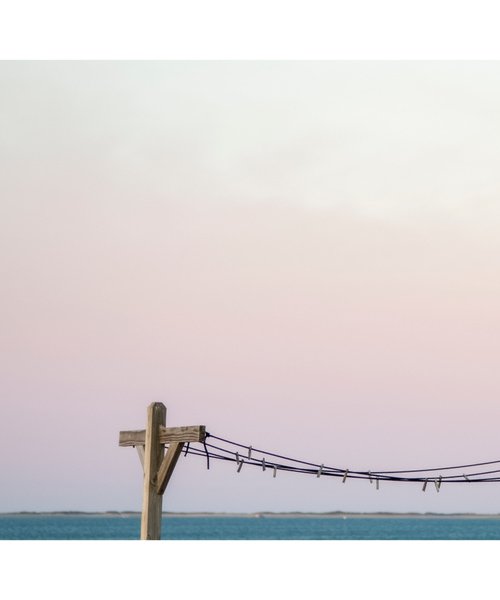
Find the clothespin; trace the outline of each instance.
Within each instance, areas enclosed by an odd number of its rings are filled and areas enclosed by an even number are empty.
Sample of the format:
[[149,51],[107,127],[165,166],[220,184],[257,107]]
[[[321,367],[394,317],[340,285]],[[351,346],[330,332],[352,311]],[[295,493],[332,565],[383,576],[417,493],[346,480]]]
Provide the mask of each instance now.
[[424,482],[422,489],[423,492],[425,492],[427,486],[428,480],[427,478]]
[[239,465],[240,461],[239,453],[237,452],[235,453],[236,461],[237,465]]
[[262,461],[262,470],[265,471],[266,469],[265,459],[263,456]]
[[317,477],[318,479],[321,475],[323,470],[324,465],[322,463],[317,473]]
[[249,446],[248,451],[248,459],[251,459],[252,447],[253,446]]
[[277,468],[275,464],[273,467],[273,478],[275,478],[277,473]]
[[379,480],[377,477],[376,482],[376,489],[379,490]]
[[466,481],[470,481],[470,480],[464,473],[463,476]]
[[238,466],[237,471],[238,474],[241,470],[244,463],[243,459],[241,459]]
[[345,471],[342,483],[345,483],[348,473],[349,470],[347,468],[346,471]]
[[369,471],[368,473],[370,484],[374,483],[373,482],[371,472]]
[[435,486],[437,491],[439,493],[441,484],[442,476],[441,477],[440,475],[438,480],[434,480]]

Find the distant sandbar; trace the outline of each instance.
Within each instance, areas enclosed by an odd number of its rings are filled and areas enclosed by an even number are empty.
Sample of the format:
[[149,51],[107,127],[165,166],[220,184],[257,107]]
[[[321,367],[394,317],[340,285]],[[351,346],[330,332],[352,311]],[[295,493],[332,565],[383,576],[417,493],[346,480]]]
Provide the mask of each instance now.
[[[406,513],[379,512],[371,513],[334,511],[330,512],[273,512],[263,511],[265,512],[245,513],[213,512],[163,512],[163,518],[293,518],[316,519],[320,518],[329,519],[375,519],[398,518],[433,519],[500,519],[500,514],[452,513],[435,513],[431,512],[421,513],[410,512]],[[0,517],[27,516],[61,516],[99,517],[134,518],[140,517],[141,512],[133,511],[116,511],[96,512],[74,511],[52,511],[46,512],[22,511],[18,512],[0,513]]]

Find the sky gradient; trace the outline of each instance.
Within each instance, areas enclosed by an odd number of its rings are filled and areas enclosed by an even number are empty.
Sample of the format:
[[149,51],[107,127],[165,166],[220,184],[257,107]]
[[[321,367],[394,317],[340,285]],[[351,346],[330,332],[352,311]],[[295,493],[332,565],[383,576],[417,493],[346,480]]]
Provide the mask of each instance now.
[[[306,460],[356,469],[418,468],[500,459],[497,428],[499,414],[500,196],[500,63],[490,62],[4,62],[0,64],[0,188],[0,268],[2,273],[0,363],[2,441],[0,510],[140,510],[142,488],[139,462],[133,450],[118,447],[118,430],[143,428],[149,402],[164,401],[170,425],[204,424],[214,434]],[[409,484],[382,485],[379,492],[364,483],[247,471],[237,475],[231,465],[213,465],[207,473],[203,460],[181,459],[164,498],[164,510],[195,511],[379,511],[500,512],[500,484],[442,487],[440,493]]]

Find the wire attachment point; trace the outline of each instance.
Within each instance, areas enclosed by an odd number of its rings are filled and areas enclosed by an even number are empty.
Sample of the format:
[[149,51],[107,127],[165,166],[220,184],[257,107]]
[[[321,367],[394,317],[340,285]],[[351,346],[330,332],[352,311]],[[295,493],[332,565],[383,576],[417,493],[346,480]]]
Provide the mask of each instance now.
[[210,468],[210,457],[207,446],[206,441],[203,442],[206,456],[207,466],[207,470],[211,469]]

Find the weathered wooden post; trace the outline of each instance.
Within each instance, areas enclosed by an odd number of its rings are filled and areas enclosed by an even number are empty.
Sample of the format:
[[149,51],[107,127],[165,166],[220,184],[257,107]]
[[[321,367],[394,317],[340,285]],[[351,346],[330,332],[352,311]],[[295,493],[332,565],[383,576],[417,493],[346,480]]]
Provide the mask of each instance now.
[[156,486],[158,470],[163,458],[165,446],[159,442],[160,425],[166,426],[166,407],[161,403],[153,403],[148,407],[147,416],[147,422],[145,435],[144,458],[144,482],[141,527],[141,539],[150,539],[159,540],[161,536],[162,495],[158,491]]
[[[162,500],[166,488],[182,450],[184,443],[189,442],[204,442],[206,434],[204,426],[173,427],[166,428],[166,406],[162,403],[156,402],[148,406],[146,430],[126,431],[120,431],[119,446],[133,446],[137,448],[143,466],[144,476],[143,499],[141,525],[141,540],[159,540],[161,536]],[[165,444],[169,445],[165,454]]]

